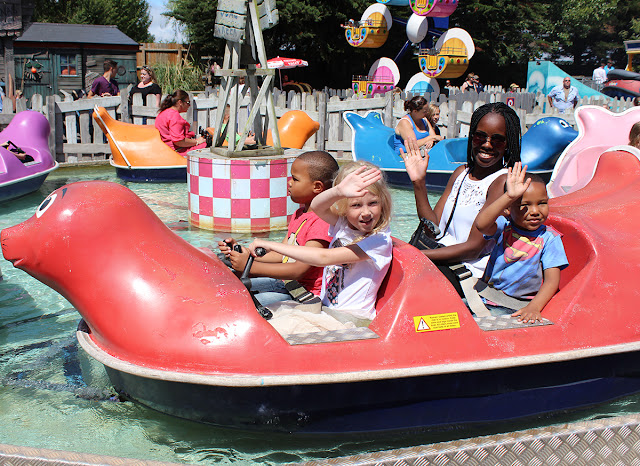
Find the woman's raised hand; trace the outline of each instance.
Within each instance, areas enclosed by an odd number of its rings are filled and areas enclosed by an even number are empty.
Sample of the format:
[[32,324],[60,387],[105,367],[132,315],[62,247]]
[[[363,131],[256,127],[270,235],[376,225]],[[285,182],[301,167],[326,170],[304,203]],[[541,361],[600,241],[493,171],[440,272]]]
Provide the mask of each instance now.
[[531,183],[531,179],[525,179],[527,166],[522,167],[521,162],[516,162],[513,168],[509,167],[507,175],[506,185],[507,195],[512,199],[518,199],[525,193]]
[[407,149],[409,151],[415,150],[419,150],[420,146],[418,142],[414,132],[412,130],[410,133],[406,135],[406,139],[404,136],[403,139],[403,143],[404,145]]
[[402,148],[400,148],[400,155],[403,159],[405,163],[405,168],[411,181],[417,181],[425,178],[428,165],[429,157],[428,152],[423,155],[419,149],[409,149],[406,154]]
[[347,198],[355,198],[363,196],[368,192],[367,187],[383,178],[380,170],[376,168],[370,168],[363,166],[345,176],[345,177],[336,188],[340,196]]

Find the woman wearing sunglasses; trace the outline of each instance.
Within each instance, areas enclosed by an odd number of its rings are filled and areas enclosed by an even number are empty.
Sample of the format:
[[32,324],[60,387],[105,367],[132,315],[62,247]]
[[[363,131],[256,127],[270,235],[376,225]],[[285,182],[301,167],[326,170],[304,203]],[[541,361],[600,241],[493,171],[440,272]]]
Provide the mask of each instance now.
[[182,90],[176,90],[173,94],[167,95],[160,105],[159,112],[155,122],[155,127],[157,128],[164,143],[179,153],[184,154],[188,151],[206,147],[206,140],[200,136],[195,138],[195,133],[190,130],[190,124],[179,114],[186,112],[191,104],[189,94]]
[[521,134],[519,118],[513,109],[502,103],[492,103],[483,105],[474,111],[471,119],[467,150],[467,164],[456,169],[451,176],[442,195],[433,209],[429,203],[425,181],[429,157],[423,157],[415,146],[410,148],[408,153],[404,155],[406,169],[413,185],[418,215],[439,226],[440,234],[436,239],[439,244],[438,248],[423,251],[448,277],[461,294],[459,284],[447,266],[454,263],[462,262],[476,278],[480,278],[484,271],[492,245],[485,241],[482,234],[476,229],[472,228],[475,218],[486,202],[490,203],[503,194],[506,177],[506,167],[511,167],[520,160],[520,144]]
[[157,83],[155,74],[151,68],[147,66],[143,66],[140,72],[140,81],[136,86],[132,87],[129,96],[129,104],[131,105],[134,93],[139,93],[142,95],[143,105],[147,105],[147,95],[155,95],[155,106],[159,108],[161,101],[161,95],[162,93],[161,88]]
[[442,136],[430,133],[430,125],[427,119],[429,109],[429,105],[426,99],[422,96],[416,96],[411,99],[404,102],[404,108],[408,113],[400,119],[396,127],[395,132],[394,147],[397,154],[400,155],[400,149],[406,152],[408,146],[424,147],[428,149],[443,138]]

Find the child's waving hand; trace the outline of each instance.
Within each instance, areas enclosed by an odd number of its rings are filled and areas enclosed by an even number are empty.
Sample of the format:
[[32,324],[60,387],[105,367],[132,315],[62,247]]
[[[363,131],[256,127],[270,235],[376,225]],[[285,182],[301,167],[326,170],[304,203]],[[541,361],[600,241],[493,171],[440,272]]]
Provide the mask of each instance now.
[[522,167],[521,162],[516,162],[513,168],[508,169],[506,184],[507,195],[512,199],[518,199],[525,193],[531,183],[531,179],[525,179],[527,166]]
[[355,198],[363,196],[368,192],[367,187],[374,183],[382,178],[381,170],[362,166],[345,177],[336,188],[337,191],[341,197],[351,198]]

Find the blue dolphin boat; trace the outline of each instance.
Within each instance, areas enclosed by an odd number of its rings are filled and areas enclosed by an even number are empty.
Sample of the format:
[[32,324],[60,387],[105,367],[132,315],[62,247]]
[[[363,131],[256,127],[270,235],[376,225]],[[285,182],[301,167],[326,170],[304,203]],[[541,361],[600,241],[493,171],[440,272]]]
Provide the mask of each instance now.
[[[385,172],[389,184],[396,187],[410,187],[411,183],[406,173],[403,160],[394,150],[393,142],[395,133],[394,129],[385,126],[380,113],[372,110],[364,117],[348,110],[342,116],[352,130],[352,155],[354,159],[368,161],[377,165]],[[521,154],[522,162],[528,166],[528,171],[539,175],[548,181],[558,158],[564,149],[578,134],[566,120],[556,117],[545,117],[535,122],[523,136],[521,141],[522,147]],[[426,180],[428,189],[443,191],[450,176],[459,165],[466,163],[467,153],[467,137],[440,141],[429,152],[430,157]]]

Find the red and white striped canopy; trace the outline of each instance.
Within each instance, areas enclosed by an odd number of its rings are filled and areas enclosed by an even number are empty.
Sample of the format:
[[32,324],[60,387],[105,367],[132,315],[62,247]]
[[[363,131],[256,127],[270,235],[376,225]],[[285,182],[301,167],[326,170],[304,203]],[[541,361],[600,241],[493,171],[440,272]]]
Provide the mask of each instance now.
[[308,67],[308,62],[302,59],[278,57],[267,60],[267,67],[271,69],[289,69],[299,67]]

